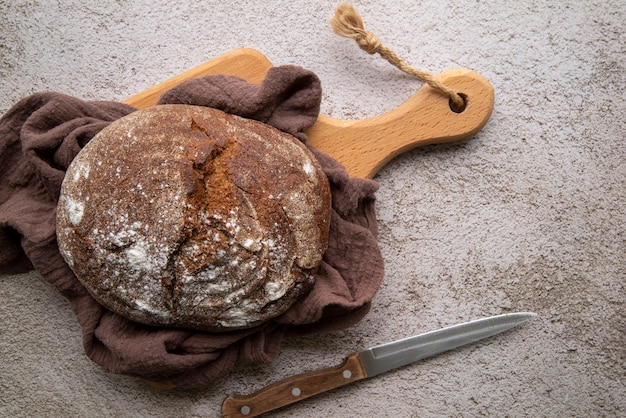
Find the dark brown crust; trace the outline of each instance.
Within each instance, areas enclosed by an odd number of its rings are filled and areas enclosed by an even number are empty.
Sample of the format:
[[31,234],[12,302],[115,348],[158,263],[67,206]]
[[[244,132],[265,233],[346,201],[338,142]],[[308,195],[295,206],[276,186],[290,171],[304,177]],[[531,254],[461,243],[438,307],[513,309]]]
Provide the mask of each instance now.
[[66,174],[57,211],[57,235],[61,252],[81,282],[102,305],[132,320],[152,325],[190,328],[208,331],[219,331],[251,327],[283,313],[313,285],[312,272],[318,268],[327,245],[330,216],[330,195],[328,182],[319,164],[303,144],[291,136],[266,125],[207,108],[181,105],[164,105],[136,112],[113,123],[94,138],[75,159]]

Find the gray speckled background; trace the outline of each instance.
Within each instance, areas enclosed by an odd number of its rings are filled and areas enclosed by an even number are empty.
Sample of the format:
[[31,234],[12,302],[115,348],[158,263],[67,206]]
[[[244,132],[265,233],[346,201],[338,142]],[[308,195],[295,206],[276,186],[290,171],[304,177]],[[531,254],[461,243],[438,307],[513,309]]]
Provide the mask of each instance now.
[[[435,73],[454,68],[469,68],[483,74],[496,88],[496,105],[490,122],[477,136],[461,143],[428,146],[402,155],[380,170],[377,214],[380,221],[380,244],[386,263],[386,276],[369,315],[357,326],[342,332],[285,341],[280,359],[268,366],[241,366],[215,386],[195,391],[159,391],[134,378],[107,374],[85,357],[81,346],[80,331],[68,304],[34,273],[0,276],[0,416],[108,416],[157,417],[218,416],[222,398],[233,392],[249,393],[279,378],[303,371],[338,364],[347,353],[386,341],[488,315],[523,310],[536,311],[540,317],[509,334],[325,394],[277,412],[274,416],[356,417],[469,416],[626,416],[626,289],[626,191],[626,76],[626,3],[619,1],[568,1],[546,2],[366,0],[354,2],[369,28],[409,63]],[[333,35],[327,22],[338,3],[325,1],[214,1],[141,2],[25,1],[0,2],[0,114],[21,98],[36,91],[55,90],[86,99],[120,100],[232,49],[249,46],[262,52],[275,64],[298,64],[317,72],[324,85],[322,112],[336,118],[356,119],[377,115],[393,109],[421,86],[379,58],[360,51],[354,42]]]

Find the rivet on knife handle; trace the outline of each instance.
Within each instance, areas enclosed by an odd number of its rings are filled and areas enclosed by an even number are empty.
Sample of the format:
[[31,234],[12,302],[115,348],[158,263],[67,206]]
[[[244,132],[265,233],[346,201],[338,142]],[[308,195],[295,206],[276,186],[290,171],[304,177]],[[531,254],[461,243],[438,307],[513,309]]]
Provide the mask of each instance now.
[[358,353],[352,353],[341,366],[305,373],[287,378],[272,384],[250,395],[245,396],[231,395],[225,399],[222,405],[222,412],[225,417],[253,417],[335,388],[366,378],[367,376],[362,366]]

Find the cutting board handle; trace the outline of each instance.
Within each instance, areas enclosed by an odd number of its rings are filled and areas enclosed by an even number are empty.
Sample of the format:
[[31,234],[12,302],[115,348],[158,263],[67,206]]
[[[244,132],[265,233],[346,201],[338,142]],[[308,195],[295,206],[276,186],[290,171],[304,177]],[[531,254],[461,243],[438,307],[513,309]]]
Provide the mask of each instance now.
[[[454,69],[439,74],[435,79],[458,92],[465,100],[465,109],[454,109],[447,98],[427,85],[423,86],[412,96],[398,107],[384,114],[362,120],[343,120],[320,115],[316,123],[307,130],[308,144],[331,156],[344,165],[350,175],[356,177],[371,178],[389,161],[400,154],[418,146],[463,140],[476,134],[489,121],[494,105],[494,89],[487,80],[475,72],[464,69]],[[131,97],[124,102],[140,109],[155,105],[163,92],[190,78],[219,74],[235,75],[254,83],[260,83],[273,64],[261,53],[253,49],[243,48],[232,51],[187,71]]]

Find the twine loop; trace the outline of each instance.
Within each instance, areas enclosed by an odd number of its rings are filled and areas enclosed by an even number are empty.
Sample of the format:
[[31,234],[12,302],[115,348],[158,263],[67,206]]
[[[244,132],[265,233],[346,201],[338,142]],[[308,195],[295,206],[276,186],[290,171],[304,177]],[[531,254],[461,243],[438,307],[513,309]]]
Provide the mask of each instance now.
[[361,49],[371,54],[379,53],[384,58],[402,71],[419,79],[449,98],[449,99],[456,109],[463,109],[465,106],[465,100],[461,95],[439,82],[429,73],[414,67],[410,66],[392,50],[383,44],[379,37],[372,32],[365,30],[363,22],[361,17],[352,5],[348,3],[342,3],[336,10],[334,17],[330,21],[332,29],[337,35],[355,40]]

